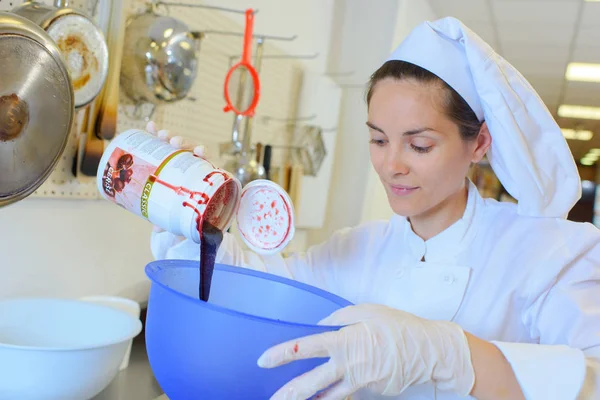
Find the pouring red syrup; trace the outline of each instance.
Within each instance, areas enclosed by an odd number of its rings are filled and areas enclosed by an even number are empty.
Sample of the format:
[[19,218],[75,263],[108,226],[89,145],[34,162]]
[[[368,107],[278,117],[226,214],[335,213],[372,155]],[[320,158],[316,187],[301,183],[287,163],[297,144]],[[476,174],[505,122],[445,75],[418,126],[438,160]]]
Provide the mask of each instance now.
[[[207,204],[210,199],[205,193],[197,191],[192,191],[183,187],[173,185],[161,180],[155,176],[151,176],[150,181],[168,188],[179,194],[188,194],[190,201],[183,201],[183,206],[191,208],[196,214],[196,225],[199,233],[200,241],[200,257],[199,266],[200,270],[199,293],[200,300],[204,301],[208,301],[210,294],[213,273],[217,253],[223,239],[223,232],[209,221],[204,219],[196,206]],[[212,186],[213,184],[209,179],[214,175],[222,175],[225,179],[229,179],[227,175],[218,171],[214,171],[207,175],[203,180]],[[222,196],[227,197],[226,193],[222,195],[219,190],[214,196],[213,201],[223,201]]]

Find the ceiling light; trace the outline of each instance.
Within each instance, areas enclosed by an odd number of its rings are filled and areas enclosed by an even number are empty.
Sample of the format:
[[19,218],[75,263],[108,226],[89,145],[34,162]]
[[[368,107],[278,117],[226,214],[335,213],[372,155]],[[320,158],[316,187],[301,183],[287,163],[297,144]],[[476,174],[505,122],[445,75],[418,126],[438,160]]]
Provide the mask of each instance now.
[[580,161],[583,165],[590,165],[595,164],[598,159],[598,156],[590,153],[589,153],[582,157]]
[[566,139],[573,140],[590,141],[593,136],[593,132],[588,130],[583,130],[565,129],[561,129],[563,135]]
[[595,164],[595,160],[585,159],[586,158],[580,160],[581,165],[590,166]]
[[558,109],[558,117],[570,118],[591,119],[597,120],[600,119],[600,107],[594,107],[574,105],[560,105]]
[[600,2],[600,0],[585,0],[585,2]]
[[572,81],[595,82],[600,82],[600,64],[578,63],[569,63],[565,75],[566,79]]
[[588,154],[592,154],[598,156],[600,156],[600,148],[593,148],[591,149],[590,149]]

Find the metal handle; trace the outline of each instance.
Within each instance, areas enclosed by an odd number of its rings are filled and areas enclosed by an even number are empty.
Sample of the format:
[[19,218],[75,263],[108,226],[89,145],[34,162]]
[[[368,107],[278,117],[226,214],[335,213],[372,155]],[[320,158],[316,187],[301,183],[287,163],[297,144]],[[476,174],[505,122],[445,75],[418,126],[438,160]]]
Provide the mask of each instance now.
[[236,115],[233,128],[232,131],[232,141],[234,144],[239,143],[239,130],[241,123],[241,122],[244,117],[241,115]]
[[[219,6],[206,5],[185,3],[177,2],[169,2],[157,0],[153,0],[153,4],[158,5],[162,5],[168,8],[170,6],[179,7],[196,8],[200,8],[216,10],[221,11],[234,13],[245,14],[246,10],[235,9]],[[253,12],[254,16],[259,12],[256,8]]]
[[[242,154],[243,156],[250,152],[251,143],[252,129],[253,118],[247,118],[245,126],[244,135],[242,145]],[[259,38],[257,45],[256,53],[254,63],[254,67],[258,75],[260,75],[261,66],[264,47],[264,40]]]
[[69,0],[55,0],[54,2],[54,6],[58,8],[65,8],[69,7]]
[[[253,34],[253,38],[262,39],[266,39],[280,41],[292,41],[294,40],[299,36],[295,35],[288,37],[276,36],[257,34]],[[226,31],[214,30],[204,30],[203,33],[208,34],[228,35],[231,36],[244,36],[243,32]]]
[[291,123],[299,121],[309,121],[314,119],[318,116],[316,114],[312,114],[312,115],[306,117],[286,118],[279,118],[268,116],[261,116],[261,121],[266,124],[271,121],[282,122],[287,123]]
[[[263,59],[314,59],[318,57],[320,53],[313,53],[315,54],[305,55],[289,55],[283,54],[263,55]],[[235,56],[230,56],[230,64],[231,66],[233,60],[239,59],[242,55],[233,55]]]
[[305,149],[306,147],[307,146],[302,146],[284,145],[271,145],[271,148],[276,149]]

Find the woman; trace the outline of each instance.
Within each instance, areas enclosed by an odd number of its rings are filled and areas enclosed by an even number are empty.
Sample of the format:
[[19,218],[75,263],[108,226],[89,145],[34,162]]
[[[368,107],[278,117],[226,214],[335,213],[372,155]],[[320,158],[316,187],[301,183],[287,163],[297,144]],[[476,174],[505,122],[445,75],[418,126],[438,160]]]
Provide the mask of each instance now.
[[[218,262],[254,267],[320,287],[358,304],[336,312],[321,323],[349,325],[339,331],[300,339],[270,348],[257,362],[266,369],[306,357],[329,357],[330,361],[285,385],[273,399],[305,399],[326,388],[319,398],[340,399],[353,394],[358,398],[453,399],[469,396],[479,399],[600,399],[600,234],[594,226],[564,220],[582,192],[577,169],[561,131],[534,90],[518,72],[455,18],[419,24],[371,79],[367,97],[371,160],[384,186],[395,216],[388,221],[371,222],[335,233],[328,242],[286,259],[279,256],[260,257],[243,251],[230,235],[218,253]],[[481,198],[475,186],[465,178],[471,164],[479,162],[486,154],[503,185],[518,201],[517,205]],[[153,234],[152,244],[155,258],[198,258],[198,246],[164,232]]]

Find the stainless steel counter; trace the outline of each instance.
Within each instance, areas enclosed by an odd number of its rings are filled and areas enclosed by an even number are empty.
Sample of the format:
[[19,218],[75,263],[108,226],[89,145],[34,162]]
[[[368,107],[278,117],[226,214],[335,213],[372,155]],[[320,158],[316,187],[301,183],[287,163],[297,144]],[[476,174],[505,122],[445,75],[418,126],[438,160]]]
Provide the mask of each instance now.
[[91,400],[153,400],[164,394],[160,388],[154,377],[148,361],[143,333],[134,340],[132,348],[131,355],[128,367],[119,373],[119,374],[107,388]]

